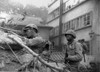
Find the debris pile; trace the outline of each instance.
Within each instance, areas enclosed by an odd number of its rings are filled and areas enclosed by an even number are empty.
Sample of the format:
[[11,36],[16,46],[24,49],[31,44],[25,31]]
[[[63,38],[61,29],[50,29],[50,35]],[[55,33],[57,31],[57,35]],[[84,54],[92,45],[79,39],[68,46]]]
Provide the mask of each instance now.
[[[17,72],[20,71],[32,71],[37,70],[39,72],[47,68],[48,70],[48,68],[51,69],[59,70],[63,70],[63,68],[60,68],[62,67],[56,65],[56,63],[48,63],[47,61],[43,60],[41,56],[37,54],[28,47],[22,43],[20,39],[19,38],[15,36],[15,38],[13,39],[8,38],[8,36],[6,36],[10,33],[5,33],[4,31],[0,30],[0,71],[14,71],[12,72],[17,71]],[[25,54],[26,50],[28,51],[27,54]],[[48,71],[44,71],[42,72],[46,72]],[[14,47],[15,45],[15,49]]]

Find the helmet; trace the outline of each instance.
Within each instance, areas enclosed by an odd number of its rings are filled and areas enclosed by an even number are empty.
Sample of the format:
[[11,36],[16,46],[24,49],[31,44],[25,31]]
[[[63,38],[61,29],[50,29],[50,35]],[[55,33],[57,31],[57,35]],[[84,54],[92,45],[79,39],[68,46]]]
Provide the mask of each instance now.
[[67,35],[71,35],[75,38],[76,38],[76,34],[74,30],[69,30],[64,34]]
[[38,31],[38,27],[34,24],[29,24],[24,27],[26,28],[31,28],[36,30],[37,33]]

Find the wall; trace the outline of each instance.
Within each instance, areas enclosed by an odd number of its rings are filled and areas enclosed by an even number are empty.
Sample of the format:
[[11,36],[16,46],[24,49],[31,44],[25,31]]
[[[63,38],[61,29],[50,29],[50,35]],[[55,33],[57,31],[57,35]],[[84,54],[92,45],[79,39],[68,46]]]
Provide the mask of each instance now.
[[[90,38],[89,33],[91,29],[91,27],[87,28],[86,28],[83,30],[76,31],[76,36],[78,37],[74,40],[78,41],[80,39],[85,39],[86,41],[90,41]],[[63,35],[62,38],[62,43],[66,44],[65,43],[67,42],[65,37]]]
[[60,0],[57,0],[54,4],[49,7],[49,9],[48,13],[50,13],[56,9],[58,6],[59,8],[60,3]]
[[[83,15],[92,11],[93,14],[91,15],[93,15],[92,26],[80,29],[76,31],[77,35],[78,38],[76,40],[84,38],[85,39],[88,41],[91,41],[92,42],[91,45],[92,54],[97,56],[98,55],[99,57],[100,53],[100,36],[97,36],[99,35],[100,35],[100,1],[98,0],[89,0],[72,9],[68,11],[63,15],[63,20],[62,18],[63,21],[61,22],[65,23],[71,20]],[[55,27],[59,25],[59,19],[58,18],[49,23],[49,25]],[[97,35],[95,38],[93,39],[90,38],[89,33],[92,29],[94,33],[95,32]],[[62,43],[66,43],[65,37],[63,35],[62,39]]]
[[39,27],[39,31],[40,37],[41,35],[44,39],[48,40],[49,38],[49,29],[47,28],[42,28],[44,27],[40,28]]
[[92,53],[96,58],[96,60],[100,62],[100,1],[98,0],[93,0],[95,4],[93,15],[94,15],[93,18],[93,25],[92,30],[94,33],[94,35],[92,39],[92,48],[93,52]]
[[49,26],[55,27],[59,25],[59,18],[56,19],[52,21],[53,22],[48,23],[48,27]]
[[82,30],[76,31],[77,38],[75,39],[77,40],[81,39],[85,39],[86,41],[90,41],[89,31],[90,32],[91,31],[91,27],[87,28],[86,28]]
[[70,20],[80,16],[91,11],[93,11],[94,7],[94,4],[92,0],[88,0],[90,1],[86,1],[86,2],[82,4],[77,7],[76,7],[73,9],[69,11],[65,14],[64,15],[62,21],[63,19],[63,23],[64,23]]
[[[95,6],[93,2],[94,1],[88,1],[75,8],[71,10],[64,15],[62,21],[63,19],[63,23],[65,23],[71,20],[83,15],[94,10],[94,6]],[[89,33],[91,30],[91,26],[89,27],[85,27],[87,28],[80,29],[76,31],[77,36],[76,40],[83,39],[87,40],[88,42],[90,39]],[[62,41],[63,41],[65,42],[61,42],[63,43],[67,42],[66,41],[64,37],[63,36]]]

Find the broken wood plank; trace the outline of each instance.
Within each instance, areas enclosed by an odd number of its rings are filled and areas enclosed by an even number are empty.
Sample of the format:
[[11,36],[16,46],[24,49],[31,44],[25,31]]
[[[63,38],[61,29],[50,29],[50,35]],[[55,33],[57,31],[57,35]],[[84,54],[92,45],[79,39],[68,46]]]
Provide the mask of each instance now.
[[52,65],[49,63],[43,60],[39,55],[40,54],[38,54],[33,51],[21,41],[19,41],[15,36],[14,38],[10,38],[13,40],[23,47],[24,48],[30,52],[33,56],[37,57],[39,61],[49,67],[57,70],[61,72],[62,70],[63,72],[63,68],[62,67],[58,67],[56,64],[56,66]]

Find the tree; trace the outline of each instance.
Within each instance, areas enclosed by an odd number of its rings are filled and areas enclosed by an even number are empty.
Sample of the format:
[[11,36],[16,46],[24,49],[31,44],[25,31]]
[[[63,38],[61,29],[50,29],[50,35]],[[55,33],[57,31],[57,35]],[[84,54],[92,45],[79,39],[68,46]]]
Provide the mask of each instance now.
[[43,22],[41,23],[45,23],[48,15],[48,12],[46,7],[42,7],[38,8],[32,5],[28,5],[25,7],[25,12],[26,10],[27,14],[33,16],[31,15],[36,15],[34,16],[42,18]]
[[22,4],[18,3],[14,4],[9,2],[9,0],[0,0],[0,11],[4,11],[10,13],[17,14],[15,13],[23,15],[23,21],[25,19],[25,15],[30,16],[40,17],[43,21],[41,23],[45,24],[48,14],[47,8],[45,7],[41,7],[39,8],[33,5],[27,5],[25,8]]

